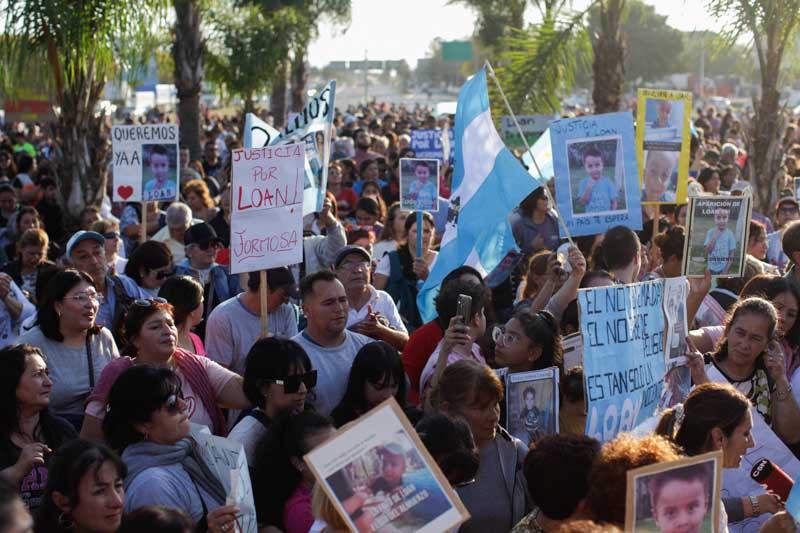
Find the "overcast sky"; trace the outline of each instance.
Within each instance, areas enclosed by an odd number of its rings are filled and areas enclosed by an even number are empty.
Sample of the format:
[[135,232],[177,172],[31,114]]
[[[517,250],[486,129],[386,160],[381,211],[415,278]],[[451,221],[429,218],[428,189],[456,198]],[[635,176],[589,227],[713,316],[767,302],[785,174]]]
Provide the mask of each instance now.
[[[331,24],[321,23],[320,36],[311,46],[308,55],[311,65],[321,67],[334,60],[363,60],[366,49],[370,59],[380,60],[395,59],[406,59],[413,69],[416,64],[416,60],[425,56],[431,42],[436,36],[448,40],[460,39],[470,36],[474,30],[475,14],[469,8],[447,5],[446,0],[352,0],[352,13],[351,24],[343,35],[340,30],[334,31]],[[649,4],[654,5],[658,14],[667,15],[669,24],[683,31],[713,29],[715,25],[704,9],[704,2],[700,0],[644,0]],[[575,9],[585,8],[589,0],[575,0],[573,5]],[[530,8],[525,18],[532,18],[534,14]]]

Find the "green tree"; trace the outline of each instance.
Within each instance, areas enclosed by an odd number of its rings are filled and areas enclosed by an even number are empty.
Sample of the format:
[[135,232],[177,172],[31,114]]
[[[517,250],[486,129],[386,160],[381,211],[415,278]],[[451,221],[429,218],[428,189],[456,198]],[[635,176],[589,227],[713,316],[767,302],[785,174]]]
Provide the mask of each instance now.
[[97,109],[107,79],[121,76],[125,70],[135,73],[152,54],[156,41],[154,36],[164,25],[166,6],[163,0],[22,0],[1,0],[0,10],[4,15],[4,33],[8,39],[0,49],[8,69],[3,79],[5,90],[13,94],[15,80],[24,79],[29,63],[46,58],[56,97],[55,152],[54,163],[60,191],[65,199],[68,212],[75,217],[87,205],[98,205],[106,191],[106,166],[110,156],[110,145],[104,133],[104,114]]
[[503,38],[508,37],[513,29],[520,30],[524,28],[524,13],[526,5],[526,0],[449,0],[448,4],[464,5],[476,11],[476,21],[475,36],[493,54],[499,51]]
[[770,210],[777,197],[778,179],[782,171],[782,161],[781,138],[784,127],[783,117],[780,109],[780,92],[778,88],[782,82],[782,67],[785,56],[793,47],[800,24],[800,0],[709,0],[707,4],[711,15],[719,20],[726,21],[722,35],[733,45],[742,37],[750,37],[758,60],[761,94],[753,98],[755,113],[749,133],[749,153],[747,173],[754,186],[756,207],[764,211]]

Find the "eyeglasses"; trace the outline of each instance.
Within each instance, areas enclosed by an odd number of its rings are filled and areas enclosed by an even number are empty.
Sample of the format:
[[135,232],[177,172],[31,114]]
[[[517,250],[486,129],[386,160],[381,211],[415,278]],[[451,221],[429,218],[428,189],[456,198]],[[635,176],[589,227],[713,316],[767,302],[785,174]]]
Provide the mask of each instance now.
[[203,251],[207,251],[211,246],[215,249],[216,249],[220,247],[220,243],[216,241],[207,241],[209,242],[199,243],[195,243],[195,244],[199,249]]
[[784,207],[778,209],[779,213],[784,214],[796,214],[800,213],[800,209],[799,209],[795,207]]
[[179,391],[179,393],[170,395],[164,402],[164,407],[169,414],[176,414],[182,411],[183,407],[180,401],[184,399],[182,392]]
[[84,305],[91,300],[93,302],[98,302],[102,301],[102,295],[94,291],[86,291],[70,296],[65,296],[64,299],[69,299],[79,303],[79,304]]
[[155,303],[166,304],[167,300],[163,298],[159,297],[155,297],[147,299],[138,299],[134,300],[133,304],[139,307],[146,308],[153,307]]
[[168,270],[150,271],[155,273],[155,276],[158,281],[171,277],[175,272],[175,268],[171,268]]
[[371,263],[366,261],[353,262],[349,261],[344,262],[340,263],[339,268],[352,271],[358,269],[362,269],[366,270],[369,269]]
[[120,237],[120,233],[116,232],[107,232],[102,234],[105,240],[111,240],[116,239]]
[[316,386],[317,382],[317,371],[315,370],[301,374],[297,374],[289,376],[283,379],[276,379],[271,381],[279,385],[282,385],[284,389],[284,393],[289,394],[298,392],[301,383],[305,384],[307,390]]
[[510,346],[517,342],[521,338],[518,336],[510,333],[506,333],[504,328],[497,326],[495,326],[492,331],[492,338],[495,343],[505,346]]

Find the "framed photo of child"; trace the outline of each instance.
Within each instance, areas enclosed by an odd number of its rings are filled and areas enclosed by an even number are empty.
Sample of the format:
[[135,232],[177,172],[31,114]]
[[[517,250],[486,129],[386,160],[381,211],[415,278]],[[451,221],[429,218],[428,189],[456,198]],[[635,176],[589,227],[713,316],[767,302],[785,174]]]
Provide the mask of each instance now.
[[411,211],[425,211],[434,212],[438,211],[439,183],[439,160],[435,159],[403,158],[400,161],[400,174],[399,178],[401,209]]
[[744,269],[751,211],[751,197],[747,195],[735,197],[689,197],[687,212],[687,237],[685,241],[682,274],[688,277],[703,277],[707,267],[713,277],[741,277]]
[[394,399],[390,398],[359,419],[341,428],[336,436],[311,451],[304,458],[318,482],[352,531],[375,533],[417,532],[436,533],[456,528],[469,518],[469,514],[412,427]]
[[145,162],[142,171],[142,201],[168,201],[177,199],[178,187],[178,152],[176,146],[167,144],[143,144],[143,151]]
[[688,533],[716,533],[720,531],[720,515],[722,475],[722,451],[716,451],[671,462],[654,464],[627,471],[627,489],[625,531],[640,533],[650,533],[680,531]]
[[506,422],[509,433],[523,441],[527,446],[536,441],[543,436],[558,433],[558,368],[551,367],[542,370],[509,374],[505,375],[507,400],[506,404]]
[[[632,117],[630,113],[610,113],[605,114],[553,121],[550,126],[550,133],[557,204],[559,213],[572,236],[592,235],[600,233],[616,225],[625,225],[634,230],[641,230],[642,220],[638,167]],[[566,237],[564,229],[560,228],[561,236]]]
[[641,170],[641,200],[642,204],[682,203],[686,201],[690,155],[690,120],[692,97],[691,92],[645,89],[639,89],[637,103],[637,121],[636,140],[637,154]]

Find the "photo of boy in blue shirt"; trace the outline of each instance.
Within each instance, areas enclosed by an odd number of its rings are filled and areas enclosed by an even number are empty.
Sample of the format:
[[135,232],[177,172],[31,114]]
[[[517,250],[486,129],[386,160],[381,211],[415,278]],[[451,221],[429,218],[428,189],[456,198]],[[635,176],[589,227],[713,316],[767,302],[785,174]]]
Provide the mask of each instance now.
[[613,182],[602,174],[604,167],[602,153],[596,148],[591,146],[583,152],[582,158],[585,170],[588,176],[580,182],[578,192],[578,202],[584,209],[586,213],[604,212],[617,210],[618,200],[618,192]]
[[727,226],[730,214],[730,210],[722,207],[716,207],[714,214],[714,219],[716,226],[709,229],[704,242],[705,251],[707,255],[707,265],[712,275],[722,275],[727,274],[731,267],[734,253],[736,249],[736,240],[732,231]]

